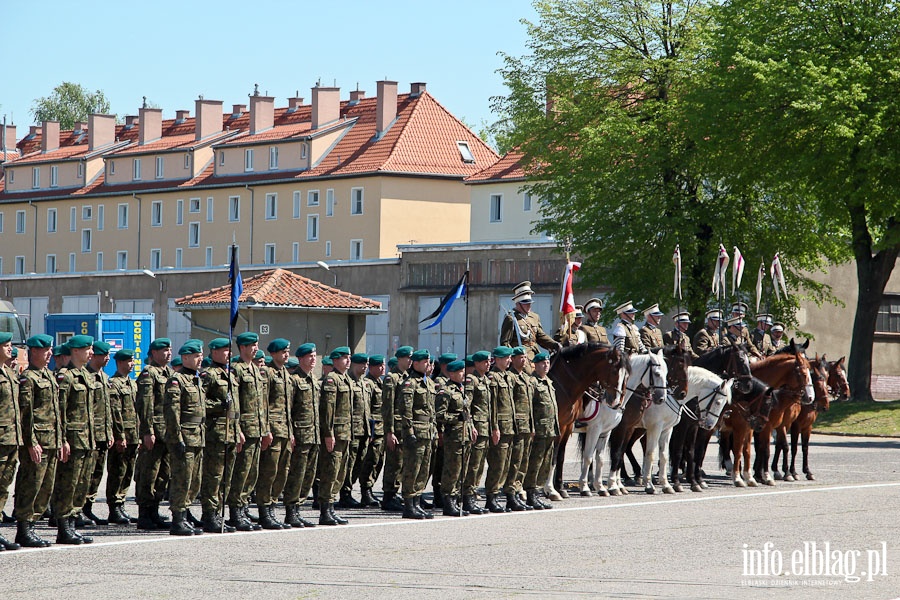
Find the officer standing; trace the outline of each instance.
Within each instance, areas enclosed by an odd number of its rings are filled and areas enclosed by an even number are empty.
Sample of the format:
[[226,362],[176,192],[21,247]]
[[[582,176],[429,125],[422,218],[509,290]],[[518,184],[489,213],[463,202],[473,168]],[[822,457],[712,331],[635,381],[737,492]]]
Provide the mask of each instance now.
[[721,318],[721,312],[715,308],[706,312],[706,322],[705,327],[696,333],[693,340],[693,346],[697,354],[701,355],[715,348],[719,345],[719,330]]
[[400,415],[400,407],[397,401],[397,393],[408,369],[411,364],[411,355],[414,349],[410,346],[401,346],[395,352],[396,365],[389,370],[384,379],[382,386],[382,417],[384,422],[385,438],[385,455],[384,472],[382,482],[383,487],[382,510],[393,512],[403,511],[403,504],[397,497],[400,487],[400,477],[402,469],[403,454],[400,442],[403,438],[402,421]]
[[[22,423],[19,402],[19,375],[6,364],[12,359],[12,334],[8,332],[0,332],[0,425],[0,474],[0,507],[4,507],[8,497],[8,489],[13,480],[17,468],[19,452],[23,445]],[[19,544],[10,542],[0,535],[0,550],[13,550],[21,548]]]
[[285,365],[290,355],[290,341],[283,338],[277,338],[268,343],[267,350],[272,360],[267,370],[268,382],[268,411],[269,425],[273,438],[272,442],[266,450],[261,452],[259,476],[256,487],[256,499],[259,510],[259,523],[265,529],[282,529],[291,527],[276,518],[274,512],[275,505],[285,485],[292,447],[291,419],[289,398],[293,395],[292,381]]
[[551,504],[543,501],[540,497],[540,489],[548,479],[553,464],[555,442],[560,434],[556,398],[553,383],[547,375],[550,367],[549,354],[540,352],[534,359],[534,384],[532,400],[534,427],[535,434],[532,443],[527,472],[524,482],[527,497],[526,504],[538,510],[554,508]]
[[486,508],[493,513],[508,512],[512,507],[503,508],[497,502],[497,497],[505,482],[510,463],[510,450],[515,434],[514,406],[512,397],[513,375],[508,371],[512,355],[512,347],[500,346],[493,350],[494,365],[487,375],[491,393],[491,445],[488,450],[487,459],[487,471],[485,483],[486,499]]
[[199,492],[202,468],[203,450],[205,443],[205,397],[199,374],[200,365],[203,357],[201,340],[190,339],[178,350],[182,360],[182,372],[173,374],[167,383],[165,391],[164,412],[166,423],[166,439],[172,467],[170,485],[170,507],[172,514],[170,534],[179,536],[200,535],[203,529],[194,529],[186,519],[186,512]]
[[346,524],[347,520],[335,514],[333,504],[346,475],[349,445],[352,438],[351,426],[353,401],[350,383],[346,374],[350,364],[350,349],[346,345],[334,349],[330,354],[333,370],[324,377],[321,386],[319,413],[320,421],[321,443],[319,451],[319,474],[320,480],[318,494],[320,512],[319,525],[339,525]]
[[477,435],[471,447],[470,457],[467,462],[462,491],[463,495],[463,509],[471,514],[482,514],[488,511],[476,504],[477,487],[481,480],[483,473],[491,435],[491,400],[490,383],[487,377],[490,367],[490,353],[486,351],[477,351],[472,355],[473,369],[472,373],[466,377],[464,383],[467,395],[471,400],[470,410],[472,417],[473,426]]
[[634,324],[634,315],[638,312],[633,306],[631,300],[618,306],[615,310],[620,319],[613,331],[613,345],[622,353],[628,355],[635,353],[646,353],[647,349],[641,340],[639,330]]
[[686,349],[691,354],[694,359],[698,358],[697,354],[693,349],[690,339],[686,333],[690,324],[690,312],[684,311],[675,315],[674,320],[674,326],[672,330],[663,334],[663,342],[667,345],[680,345]]
[[352,437],[348,449],[346,473],[340,491],[339,507],[347,509],[363,507],[361,503],[352,496],[353,483],[359,478],[370,435],[369,428],[370,417],[369,408],[368,388],[364,380],[368,360],[368,356],[363,353],[356,353],[351,356],[351,363],[347,375],[351,387],[353,400],[351,425]]
[[441,436],[444,455],[444,461],[441,479],[441,490],[443,494],[443,515],[449,516],[469,515],[468,511],[461,510],[459,505],[461,481],[470,455],[471,444],[478,436],[472,423],[470,410],[471,396],[467,393],[464,385],[465,371],[465,361],[455,360],[445,366],[447,381],[437,392],[435,404],[436,422]]
[[140,439],[138,433],[138,423],[135,405],[137,390],[136,382],[130,377],[134,364],[134,352],[129,349],[122,349],[117,351],[113,358],[116,366],[116,373],[109,379],[110,403],[114,441],[107,458],[106,498],[109,509],[109,523],[124,525],[131,523],[131,518],[123,509],[134,471],[135,460]]
[[504,491],[506,495],[507,507],[513,511],[532,510],[518,496],[522,492],[533,433],[532,405],[533,387],[533,378],[526,372],[525,363],[528,359],[524,348],[520,346],[513,349],[510,368],[507,373],[511,375],[514,425],[515,432],[510,445],[509,465],[505,481]]
[[[84,517],[84,525],[106,524],[108,520],[97,517],[92,511],[93,503],[97,496],[106,464],[108,452],[113,442],[113,416],[110,406],[109,387],[109,377],[104,370],[109,361],[110,344],[97,339],[92,346],[92,355],[86,367],[87,371],[94,377],[93,385],[94,421],[96,446],[91,455],[91,473],[86,494],[86,500],[82,510]],[[80,525],[76,519],[76,525]],[[120,424],[115,424],[120,428]]]
[[314,373],[317,360],[316,346],[312,343],[303,343],[294,352],[299,363],[292,376],[291,401],[292,435],[294,446],[291,453],[291,461],[284,490],[285,522],[293,527],[315,527],[314,523],[302,518],[300,514],[300,503],[306,500],[314,481],[317,467],[320,439],[320,422],[319,418],[320,384]]
[[383,465],[384,443],[384,426],[382,414],[383,396],[382,384],[385,371],[385,361],[383,355],[371,355],[368,359],[368,367],[364,382],[367,388],[367,396],[369,400],[369,426],[371,437],[368,444],[359,479],[361,488],[361,503],[367,507],[378,507],[380,504],[372,492],[374,485],[377,480]]
[[664,314],[660,309],[657,303],[642,311],[646,321],[639,331],[641,341],[645,347],[651,351],[655,351],[664,345],[663,340],[662,332],[659,326],[660,321]]
[[500,344],[508,347],[525,346],[529,358],[533,357],[538,351],[538,346],[550,350],[559,351],[563,346],[545,333],[541,324],[539,315],[531,310],[533,301],[533,292],[530,281],[525,281],[515,286],[512,300],[515,304],[515,309],[504,317],[501,327],[500,338]]
[[429,476],[432,446],[435,435],[435,395],[436,391],[434,383],[427,375],[430,359],[429,350],[419,349],[411,355],[411,367],[398,393],[398,403],[402,417],[403,449],[402,488],[404,504],[403,518],[418,519],[434,518],[432,513],[422,510],[419,501]]

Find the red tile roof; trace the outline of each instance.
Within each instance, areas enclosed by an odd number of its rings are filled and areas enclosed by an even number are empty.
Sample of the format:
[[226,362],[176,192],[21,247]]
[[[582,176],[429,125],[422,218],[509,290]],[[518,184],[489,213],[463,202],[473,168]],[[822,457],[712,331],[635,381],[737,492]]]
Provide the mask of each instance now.
[[525,158],[523,153],[515,150],[513,150],[502,157],[493,164],[481,171],[466,178],[465,183],[479,183],[502,180],[523,180],[527,178],[527,173],[524,167]]
[[[244,306],[262,305],[269,307],[298,308],[360,312],[368,313],[381,312],[381,303],[367,298],[349,293],[283,269],[269,270],[243,281],[244,289],[239,302]],[[214,289],[189,295],[175,300],[176,305],[184,307],[207,308],[224,308],[230,305],[230,285],[225,285]]]

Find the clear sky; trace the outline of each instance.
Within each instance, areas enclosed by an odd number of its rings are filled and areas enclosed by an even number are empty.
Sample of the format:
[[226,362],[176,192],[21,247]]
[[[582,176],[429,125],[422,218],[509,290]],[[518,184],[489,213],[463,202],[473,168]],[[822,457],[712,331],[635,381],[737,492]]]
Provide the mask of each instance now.
[[208,1],[204,0],[3,0],[4,82],[0,89],[0,117],[18,126],[17,137],[22,138],[33,123],[30,110],[35,99],[49,95],[55,86],[66,80],[104,93],[116,115],[137,114],[143,96],[162,109],[164,118],[174,118],[176,109],[193,110],[196,97],[223,101],[225,110],[233,104],[246,103],[255,83],[281,107],[298,91],[308,104],[315,81],[340,87],[342,100],[358,85],[370,97],[375,95],[377,79],[397,80],[400,93],[408,92],[410,82],[426,81],[429,93],[477,132],[483,122],[493,122],[490,97],[506,93],[497,70],[502,65],[498,50],[518,57],[525,52],[526,31],[519,19],[534,20],[535,11],[528,0],[467,0],[445,1],[355,0],[309,2],[305,0]]

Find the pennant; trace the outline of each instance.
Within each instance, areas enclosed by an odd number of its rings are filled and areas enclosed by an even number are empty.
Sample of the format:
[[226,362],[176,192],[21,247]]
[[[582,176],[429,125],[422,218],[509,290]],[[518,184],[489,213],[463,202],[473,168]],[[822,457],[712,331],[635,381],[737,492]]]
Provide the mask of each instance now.
[[764,261],[762,261],[758,272],[758,276],[756,286],[756,313],[759,314],[762,294],[763,288],[763,280],[765,276],[765,268]]
[[771,264],[771,274],[774,290],[775,288],[776,296],[780,301],[779,285],[784,295],[787,299],[787,293],[783,271],[778,252],[776,253]]
[[734,246],[734,263],[732,266],[732,293],[736,294],[741,283],[745,265],[744,259],[737,246]]
[[712,293],[718,298],[720,287],[724,295],[725,291],[725,286],[727,269],[729,262],[728,254],[723,245],[720,243],[712,285]]
[[231,260],[229,274],[229,279],[231,286],[230,311],[230,326],[233,331],[236,324],[238,316],[238,308],[241,295],[243,291],[243,286],[242,277],[239,268],[237,257],[237,245],[231,245]]
[[682,273],[682,269],[680,249],[679,245],[676,245],[675,251],[673,257],[673,262],[675,267],[674,282],[674,288],[673,295],[680,300],[682,299],[682,289],[681,285]]
[[560,333],[567,333],[571,331],[571,328],[574,323],[576,310],[573,289],[573,285],[574,273],[580,269],[582,263],[569,261],[566,266],[563,279],[561,296],[560,313]]
[[436,310],[431,314],[426,317],[419,322],[420,324],[425,321],[437,317],[432,323],[422,330],[426,330],[435,327],[441,322],[456,300],[467,295],[467,284],[469,272],[467,269],[455,287],[444,296]]

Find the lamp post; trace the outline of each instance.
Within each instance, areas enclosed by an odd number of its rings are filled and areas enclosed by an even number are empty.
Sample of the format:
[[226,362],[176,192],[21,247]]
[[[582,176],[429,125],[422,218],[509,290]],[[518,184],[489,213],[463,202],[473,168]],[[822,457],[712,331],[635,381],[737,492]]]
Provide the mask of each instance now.
[[320,267],[329,272],[333,275],[334,279],[333,283],[333,287],[337,287],[337,277],[336,273],[331,270],[329,265],[325,262],[320,260],[316,264]]

